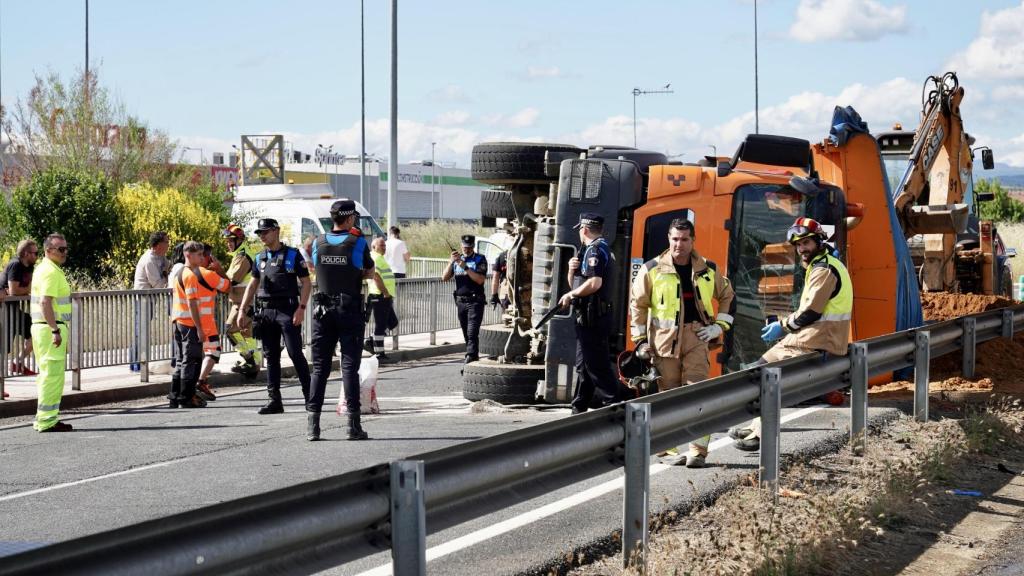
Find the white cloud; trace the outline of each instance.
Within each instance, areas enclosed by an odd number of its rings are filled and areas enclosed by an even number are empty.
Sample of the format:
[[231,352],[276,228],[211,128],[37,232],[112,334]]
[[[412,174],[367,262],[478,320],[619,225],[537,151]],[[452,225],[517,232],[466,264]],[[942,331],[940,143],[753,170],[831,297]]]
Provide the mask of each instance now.
[[533,126],[539,116],[540,112],[536,108],[528,107],[510,116],[507,121],[507,126],[514,128],[521,128]]
[[532,79],[545,78],[558,78],[563,76],[563,74],[558,66],[545,67],[537,66],[529,66],[527,72],[527,76]]
[[992,99],[998,101],[1011,101],[1024,100],[1024,85],[1000,85],[992,89]]
[[986,11],[982,14],[979,34],[965,50],[954,55],[946,68],[958,71],[963,76],[988,79],[1024,79],[1024,1],[1019,6],[993,12]]
[[452,111],[448,111],[438,115],[435,121],[438,125],[445,126],[457,126],[466,124],[470,119],[470,114],[463,110],[454,110]]
[[464,88],[458,85],[450,84],[430,91],[427,95],[432,100],[450,103],[463,103],[473,101],[472,97],[466,92]]
[[801,0],[796,12],[796,19],[790,28],[790,36],[799,41],[806,42],[813,42],[834,40],[853,41],[869,41],[878,39],[887,34],[897,33],[905,30],[906,7],[901,5],[889,7],[876,0]]

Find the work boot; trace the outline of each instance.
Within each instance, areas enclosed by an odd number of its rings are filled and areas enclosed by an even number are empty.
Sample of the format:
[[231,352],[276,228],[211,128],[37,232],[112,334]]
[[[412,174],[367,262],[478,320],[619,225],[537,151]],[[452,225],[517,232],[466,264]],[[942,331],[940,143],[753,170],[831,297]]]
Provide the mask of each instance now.
[[688,468],[701,468],[705,467],[706,463],[706,456],[696,453],[690,453],[685,456],[685,466]]
[[753,431],[749,428],[730,428],[728,431],[728,435],[730,439],[737,440],[741,440],[748,437]]
[[268,387],[268,395],[269,399],[268,403],[257,412],[262,415],[273,414],[279,414],[284,412],[280,390],[276,388],[272,388]]
[[207,402],[201,397],[197,394],[189,400],[179,402],[180,408],[203,408],[207,407]]
[[49,428],[40,431],[41,433],[50,432],[69,432],[73,430],[73,426],[62,421],[58,421],[55,425]]
[[216,396],[210,387],[207,380],[201,380],[197,385],[197,394],[205,400],[208,401],[216,401]]
[[307,441],[315,441],[320,440],[320,420],[321,412],[307,412]]
[[747,452],[758,451],[760,448],[760,438],[756,437],[750,438],[743,438],[734,441],[734,447],[742,451],[749,451]]
[[360,421],[360,413],[348,413],[348,440],[363,440],[368,439],[368,434],[361,428]]

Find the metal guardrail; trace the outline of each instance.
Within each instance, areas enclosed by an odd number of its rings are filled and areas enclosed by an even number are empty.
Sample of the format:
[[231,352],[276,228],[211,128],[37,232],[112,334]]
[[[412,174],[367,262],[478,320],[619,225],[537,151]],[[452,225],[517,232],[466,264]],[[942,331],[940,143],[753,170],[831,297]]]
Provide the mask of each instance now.
[[913,365],[915,369],[915,418],[926,419],[929,359],[961,349],[964,377],[973,377],[976,344],[1024,330],[1024,306],[1018,305],[850,344],[849,356],[825,358],[812,354],[730,374],[614,406],[352,472],[31,550],[4,559],[0,574],[21,575],[46,573],[119,575],[153,573],[170,575],[312,573],[391,548],[395,574],[426,574],[425,536],[453,525],[603,473],[625,467],[623,531],[624,563],[643,563],[648,538],[649,454],[745,422],[753,416],[762,416],[761,485],[777,490],[781,409],[849,384],[852,388],[850,440],[861,448],[866,442],[869,377]]
[[[170,289],[73,292],[71,330],[66,364],[72,375],[72,388],[80,391],[82,371],[86,369],[140,363],[140,381],[149,382],[149,362],[171,359]],[[437,278],[398,278],[395,305],[399,327],[390,333],[393,338],[393,349],[398,349],[398,336],[429,333],[431,345],[436,344],[436,332],[459,328],[456,306],[451,294],[454,290],[454,281],[444,282]],[[7,298],[0,306],[0,399],[4,388],[4,379],[17,375],[10,367],[21,345],[20,333],[27,326],[28,296]],[[220,330],[222,349],[226,352],[234,351],[234,345],[227,337],[223,328],[231,305],[226,296],[220,296],[217,303],[216,320]],[[303,326],[303,340],[308,345],[312,336],[312,310],[309,306]],[[484,325],[501,322],[501,311],[486,307]],[[30,354],[24,360],[25,366],[35,370],[35,358]],[[366,334],[372,334],[373,318],[367,323]]]

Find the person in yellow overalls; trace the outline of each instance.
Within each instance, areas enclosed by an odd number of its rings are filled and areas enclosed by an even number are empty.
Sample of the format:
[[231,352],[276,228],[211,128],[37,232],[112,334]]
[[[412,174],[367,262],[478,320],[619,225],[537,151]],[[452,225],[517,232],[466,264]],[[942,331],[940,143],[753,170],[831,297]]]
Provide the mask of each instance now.
[[[367,301],[374,318],[374,326],[372,344],[372,351],[377,357],[380,362],[389,362],[392,360],[386,355],[384,341],[387,331],[394,328],[397,324],[397,317],[394,311],[394,298],[397,292],[395,275],[385,257],[386,244],[383,237],[377,237],[372,241],[371,253],[374,263],[376,277],[367,279],[368,297]],[[376,282],[376,278],[380,279],[380,283]],[[383,291],[379,285],[383,283]]]
[[31,334],[38,372],[37,378],[38,400],[34,429],[40,432],[64,432],[73,430],[72,425],[59,421],[59,411],[64,387],[67,345],[72,314],[71,290],[61,266],[66,262],[68,247],[64,235],[53,233],[44,240],[44,257],[35,269],[31,285]]
[[245,243],[245,235],[243,229],[235,224],[229,224],[222,234],[229,249],[230,264],[226,275],[232,286],[229,296],[231,304],[228,316],[225,323],[227,335],[242,358],[231,368],[232,372],[240,373],[249,378],[254,378],[258,375],[262,361],[262,353],[259,342],[253,337],[251,324],[247,324],[245,328],[240,328],[237,321],[244,292],[252,277],[251,274],[254,258]]

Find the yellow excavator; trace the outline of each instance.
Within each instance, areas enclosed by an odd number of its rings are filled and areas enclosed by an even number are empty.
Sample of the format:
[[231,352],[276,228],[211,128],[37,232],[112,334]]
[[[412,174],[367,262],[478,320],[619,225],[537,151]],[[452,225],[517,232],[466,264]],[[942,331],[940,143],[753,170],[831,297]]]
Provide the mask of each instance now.
[[[919,273],[920,290],[988,294],[1012,296],[1012,275],[1007,260],[1016,253],[1005,248],[993,222],[979,219],[979,203],[992,198],[988,195],[975,194],[973,181],[974,139],[965,131],[960,106],[965,93],[954,71],[940,76],[928,76],[922,91],[922,111],[920,124],[915,131],[903,131],[898,123],[892,131],[876,135],[889,178],[896,211]],[[992,169],[994,165],[991,148],[980,147],[984,170]]]

